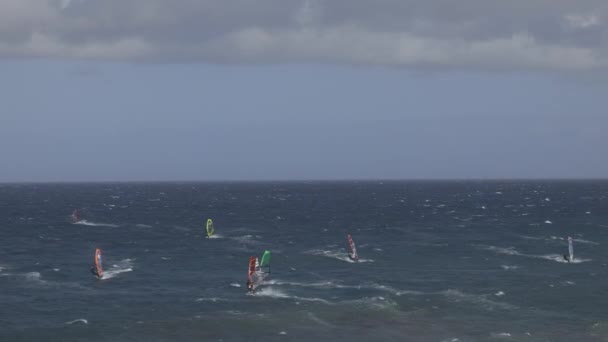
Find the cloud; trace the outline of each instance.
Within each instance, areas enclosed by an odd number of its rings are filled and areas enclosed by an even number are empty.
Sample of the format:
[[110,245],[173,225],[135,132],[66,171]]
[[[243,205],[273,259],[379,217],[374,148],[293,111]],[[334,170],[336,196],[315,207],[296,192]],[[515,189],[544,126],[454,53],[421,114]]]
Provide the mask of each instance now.
[[156,63],[170,62],[253,63],[321,63],[467,69],[502,70],[554,70],[585,71],[608,68],[608,3],[604,0],[515,0],[500,2],[481,0],[417,0],[262,0],[258,1],[242,0],[220,1],[194,0],[1,0],[0,5],[0,58],[38,57],[110,60]]

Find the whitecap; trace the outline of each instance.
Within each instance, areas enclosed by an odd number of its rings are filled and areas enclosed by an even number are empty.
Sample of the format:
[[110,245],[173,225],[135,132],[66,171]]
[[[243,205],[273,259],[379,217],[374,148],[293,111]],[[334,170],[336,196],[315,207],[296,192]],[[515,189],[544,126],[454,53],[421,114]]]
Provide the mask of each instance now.
[[280,299],[291,299],[296,301],[296,303],[302,301],[316,302],[320,302],[326,304],[331,304],[330,302],[321,298],[311,297],[302,297],[290,295],[282,291],[269,287],[265,287],[261,289],[254,292],[254,296],[259,297],[266,297]]
[[513,265],[501,265],[501,269],[502,268],[505,270],[513,270],[521,268],[519,267],[521,266]]
[[103,223],[92,222],[85,220],[79,220],[81,221],[73,222],[74,225],[81,225],[99,227],[119,227],[119,226],[115,224]]
[[303,252],[306,254],[322,256],[343,261],[351,263],[355,263],[359,262],[361,263],[370,262],[374,262],[374,260],[370,259],[359,258],[357,262],[349,258],[347,253],[343,250],[326,250],[314,249]]
[[79,318],[71,321],[65,322],[66,325],[70,325],[76,323],[78,323],[89,324],[88,320],[83,318]]
[[133,267],[132,259],[123,259],[118,263],[113,265],[109,269],[105,270],[104,271],[102,276],[101,279],[109,279],[114,277],[122,273],[129,272],[133,271],[134,265]]
[[507,337],[511,337],[511,334],[506,332],[501,332],[503,333],[491,333],[492,338],[493,337],[502,338]]

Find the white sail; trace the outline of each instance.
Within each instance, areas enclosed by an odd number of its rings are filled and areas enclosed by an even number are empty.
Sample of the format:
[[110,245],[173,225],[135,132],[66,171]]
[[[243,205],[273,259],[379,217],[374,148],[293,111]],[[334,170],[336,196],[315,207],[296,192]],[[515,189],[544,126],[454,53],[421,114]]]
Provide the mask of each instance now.
[[573,239],[570,237],[568,237],[568,243],[569,257],[569,261],[573,261],[574,257],[573,246]]

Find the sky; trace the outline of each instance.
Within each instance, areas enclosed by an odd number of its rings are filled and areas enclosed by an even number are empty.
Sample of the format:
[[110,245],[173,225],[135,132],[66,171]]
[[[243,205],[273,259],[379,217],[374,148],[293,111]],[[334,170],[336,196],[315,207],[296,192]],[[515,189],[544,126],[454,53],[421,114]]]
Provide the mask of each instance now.
[[589,178],[608,178],[608,133],[608,1],[514,0],[509,1],[453,0],[262,0],[258,1],[154,0],[0,0],[0,182],[115,181],[156,181],[402,179]]

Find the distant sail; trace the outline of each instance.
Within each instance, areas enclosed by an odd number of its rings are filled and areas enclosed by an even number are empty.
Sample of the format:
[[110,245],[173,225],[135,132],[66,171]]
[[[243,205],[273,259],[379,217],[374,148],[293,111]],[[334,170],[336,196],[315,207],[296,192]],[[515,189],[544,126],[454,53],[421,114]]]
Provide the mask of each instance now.
[[75,223],[81,220],[78,210],[79,209],[75,209],[71,215],[71,219],[73,223]]
[[349,253],[349,258],[355,261],[359,260],[358,259],[357,251],[356,250],[356,246],[350,234],[348,234],[347,237],[350,252]]
[[211,237],[214,233],[214,226],[213,221],[209,218],[208,220],[207,218],[206,227],[207,237]]
[[102,254],[100,249],[98,247],[95,251],[94,262],[95,270],[98,277],[101,278],[103,274],[102,258]]
[[573,261],[574,257],[573,248],[573,241],[572,237],[568,237],[568,241],[569,259],[571,261]]

